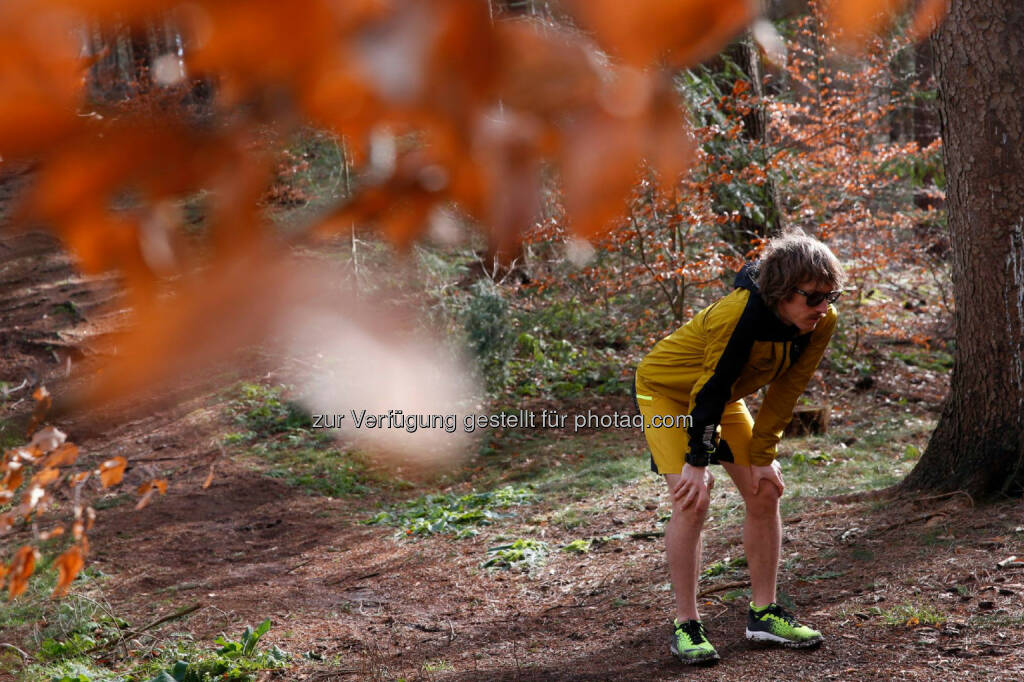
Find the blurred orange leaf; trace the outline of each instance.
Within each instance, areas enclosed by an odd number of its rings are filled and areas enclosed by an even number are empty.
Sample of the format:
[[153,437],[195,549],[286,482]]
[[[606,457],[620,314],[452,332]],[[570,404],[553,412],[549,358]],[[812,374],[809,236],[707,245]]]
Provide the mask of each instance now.
[[140,510],[147,506],[155,493],[166,494],[167,484],[166,479],[155,479],[139,486],[137,493],[142,496],[135,507],[136,511]]
[[137,494],[144,494],[153,490],[158,490],[161,494],[165,494],[168,483],[166,479],[154,479],[152,480],[141,484],[137,490]]
[[54,481],[59,477],[60,473],[59,469],[51,467],[49,468],[42,469],[35,474],[32,479],[31,484],[42,487],[48,485]]
[[[67,435],[55,427],[50,426],[39,430],[33,434],[29,446],[37,449],[42,453],[48,453],[55,449],[65,442]],[[49,394],[46,394],[46,400],[49,401]]]
[[44,461],[39,465],[42,467],[49,467],[70,466],[76,461],[79,455],[79,450],[77,446],[71,443],[64,443],[48,455]]
[[80,124],[76,113],[83,99],[82,79],[84,68],[78,55],[80,47],[76,39],[76,28],[69,13],[58,11],[33,0],[7,0],[0,4],[0,156],[8,158],[29,157],[47,148],[72,132]]
[[212,483],[214,476],[215,470],[213,464],[210,464],[209,472],[201,487],[205,489],[209,488]]
[[758,10],[757,3],[750,0],[650,0],[572,0],[571,5],[583,23],[594,31],[599,42],[607,49],[632,65],[642,68],[652,65],[666,54],[673,65],[681,67],[694,64],[711,56],[753,20]]
[[938,26],[942,22],[949,10],[949,0],[923,0],[915,12],[909,31],[909,35],[914,41],[926,39]]
[[55,560],[54,564],[58,571],[58,582],[51,596],[54,598],[65,595],[70,585],[84,565],[81,549],[77,546],[72,546]]
[[62,526],[57,526],[49,530],[40,533],[40,540],[44,541],[61,535],[65,532],[65,528]]
[[27,587],[28,581],[34,570],[38,552],[30,546],[22,546],[15,554],[7,569],[9,581],[8,590],[9,598],[13,598],[23,593]]
[[100,478],[103,486],[108,487],[118,484],[122,479],[127,464],[127,460],[123,457],[118,456],[114,458],[104,461],[96,471],[96,473]]
[[[892,25],[899,14],[911,4],[909,0],[830,0],[827,10],[830,21],[839,32],[838,40],[840,44],[852,49],[861,49],[871,37],[880,33]],[[916,40],[926,37],[941,21],[947,12],[949,0],[922,0],[915,10],[909,31],[911,39]]]
[[[24,480],[24,474],[22,466],[18,463],[17,465],[10,465],[0,484],[0,491],[8,492],[12,497],[14,491],[18,489]],[[4,498],[0,498],[1,503]]]
[[36,402],[33,411],[32,418],[27,428],[27,433],[31,435],[42,421],[52,405],[52,398],[45,386],[40,385],[33,393],[32,396]]

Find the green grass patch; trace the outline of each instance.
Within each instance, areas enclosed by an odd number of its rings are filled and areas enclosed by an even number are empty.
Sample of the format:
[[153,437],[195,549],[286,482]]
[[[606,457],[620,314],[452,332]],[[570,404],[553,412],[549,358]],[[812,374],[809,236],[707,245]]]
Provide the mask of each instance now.
[[223,439],[224,445],[241,446],[249,444],[248,452],[255,461],[256,467],[269,477],[280,479],[311,494],[335,497],[358,495],[385,484],[383,478],[373,473],[367,461],[361,454],[336,447],[328,432],[312,429],[311,416],[301,405],[284,397],[288,389],[285,385],[270,386],[244,382],[238,388],[238,396],[231,404],[230,410],[236,423],[245,430],[226,434]]
[[0,421],[0,449],[5,450],[11,448],[17,447],[26,443],[28,439],[24,435],[21,429],[17,428],[12,420],[4,419]]
[[839,428],[827,435],[785,439],[780,443],[780,458],[787,487],[782,503],[784,514],[799,512],[799,498],[808,499],[883,488],[896,484],[913,468],[934,425],[929,421],[888,413],[881,419]]
[[632,443],[624,450],[622,437],[614,431],[560,437],[556,445],[568,455],[568,464],[563,462],[555,466],[538,451],[530,454],[541,462],[535,474],[527,478],[536,486],[538,491],[555,499],[581,500],[608,490],[619,488],[645,475],[649,470],[649,454],[644,450],[638,453],[639,443]]
[[937,349],[927,349],[921,348],[905,351],[906,352],[895,351],[891,354],[895,358],[901,360],[908,365],[939,372],[946,372],[953,368],[954,360],[952,355],[945,351]]
[[439,534],[448,534],[460,539],[478,534],[480,526],[492,525],[496,520],[511,517],[510,508],[534,501],[534,492],[528,488],[507,486],[487,492],[474,492],[459,496],[452,494],[432,494],[407,502],[388,511],[383,511],[363,523],[396,526],[400,535],[409,537]]
[[264,620],[257,628],[248,627],[236,641],[221,635],[214,642],[219,648],[199,647],[189,635],[172,636],[171,643],[150,652],[135,652],[125,659],[129,667],[109,667],[83,654],[86,649],[77,650],[81,639],[56,641],[48,639],[36,657],[51,660],[31,665],[21,671],[21,679],[27,681],[47,680],[54,682],[255,682],[261,671],[285,667],[291,659],[290,655],[276,646],[260,649],[258,644],[270,627],[270,620]]
[[726,557],[720,561],[712,562],[700,575],[705,578],[715,577],[736,572],[739,569],[747,566],[747,562],[746,557],[742,556],[734,558]]
[[888,625],[901,625],[909,627],[920,625],[942,625],[947,619],[945,615],[930,605],[924,605],[907,603],[898,605],[889,610],[881,611],[880,615],[884,623]]
[[249,449],[266,476],[279,479],[312,494],[334,497],[363,494],[369,491],[372,483],[383,484],[382,480],[371,472],[367,462],[361,454],[340,449],[326,444],[315,444],[304,434],[287,434],[283,439],[258,443]]
[[984,614],[978,613],[971,616],[968,621],[969,626],[981,629],[987,629],[1009,627],[1019,627],[1024,626],[1024,609],[1015,613],[1000,613]]
[[593,539],[577,539],[565,545],[560,548],[561,551],[573,554],[585,554],[589,552],[593,543]]

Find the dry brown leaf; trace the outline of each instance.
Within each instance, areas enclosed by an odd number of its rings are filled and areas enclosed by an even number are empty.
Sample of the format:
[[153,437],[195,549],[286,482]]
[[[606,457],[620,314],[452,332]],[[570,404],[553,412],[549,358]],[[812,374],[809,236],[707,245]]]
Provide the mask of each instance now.
[[72,536],[76,541],[82,539],[85,530],[83,522],[79,519],[74,521],[72,525]]
[[121,482],[127,464],[127,460],[123,457],[119,456],[114,458],[104,461],[95,472],[100,477],[103,487],[108,488]]
[[8,575],[9,581],[8,592],[9,598],[15,598],[24,592],[27,587],[29,578],[34,571],[38,552],[30,546],[23,546],[17,551],[8,567]]
[[86,525],[85,530],[91,530],[95,522],[96,516],[96,510],[90,506],[85,509]]
[[86,470],[75,474],[70,478],[68,482],[69,486],[74,487],[80,485],[86,481],[92,474],[92,470]]
[[84,566],[82,551],[78,546],[72,546],[55,560],[54,564],[58,571],[58,579],[57,584],[51,596],[54,598],[60,597],[65,595],[72,582]]

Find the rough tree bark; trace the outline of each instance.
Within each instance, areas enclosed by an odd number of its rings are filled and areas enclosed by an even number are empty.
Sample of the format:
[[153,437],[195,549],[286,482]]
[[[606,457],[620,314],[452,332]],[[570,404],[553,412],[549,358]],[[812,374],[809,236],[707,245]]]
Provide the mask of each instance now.
[[1019,0],[953,0],[949,17],[933,38],[940,91],[940,111],[947,179],[947,205],[953,253],[956,351],[950,392],[925,454],[903,483],[905,487],[948,491],[962,488],[977,498],[1024,493],[1024,95],[1024,4]]

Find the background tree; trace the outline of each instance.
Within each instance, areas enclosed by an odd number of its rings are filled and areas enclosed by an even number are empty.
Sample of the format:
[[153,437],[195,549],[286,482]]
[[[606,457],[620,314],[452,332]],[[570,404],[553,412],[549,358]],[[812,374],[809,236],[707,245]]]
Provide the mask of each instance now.
[[941,96],[941,125],[948,186],[947,193],[949,224],[953,248],[956,351],[951,387],[939,423],[922,458],[905,482],[907,487],[946,490],[962,489],[979,498],[1000,493],[1020,494],[1024,488],[1024,105],[1017,90],[1024,79],[1024,5],[1016,0],[954,0],[947,20],[935,36],[934,43]]

